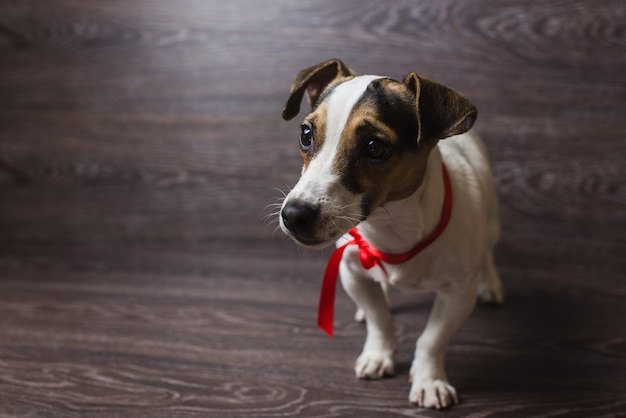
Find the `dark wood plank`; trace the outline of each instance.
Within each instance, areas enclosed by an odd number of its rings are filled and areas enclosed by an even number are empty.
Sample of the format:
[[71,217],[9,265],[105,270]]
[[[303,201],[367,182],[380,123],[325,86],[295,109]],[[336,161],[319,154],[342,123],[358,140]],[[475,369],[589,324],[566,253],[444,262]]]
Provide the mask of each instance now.
[[462,403],[444,414],[451,417],[531,416],[626,417],[625,343],[626,199],[624,156],[626,149],[626,5],[617,0],[401,1],[211,1],[188,0],[86,1],[0,0],[0,416],[103,417],[442,416],[439,412],[417,409],[407,403],[408,374],[414,342],[428,317],[431,296],[393,292],[392,301],[400,343],[397,376],[380,382],[355,380],[351,368],[365,333],[352,319],[353,307],[343,292],[338,292],[336,337],[329,341],[315,326],[317,291],[328,253],[299,250],[274,231],[270,206],[296,181],[300,163],[295,140],[298,122],[283,123],[279,115],[292,78],[298,70],[331,57],[340,57],[358,72],[386,74],[398,78],[415,69],[466,93],[480,108],[477,128],[488,144],[499,189],[504,235],[496,256],[508,293],[508,303],[498,310],[480,306],[449,347],[448,374],[461,393]]

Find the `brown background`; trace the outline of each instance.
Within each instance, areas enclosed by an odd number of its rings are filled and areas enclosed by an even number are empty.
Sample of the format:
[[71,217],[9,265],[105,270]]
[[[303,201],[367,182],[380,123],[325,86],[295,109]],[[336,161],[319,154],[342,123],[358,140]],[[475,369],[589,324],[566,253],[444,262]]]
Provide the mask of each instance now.
[[503,308],[480,307],[454,339],[448,351],[448,376],[461,393],[462,404],[445,413],[446,417],[626,416],[626,200],[624,152],[626,145],[626,4],[622,1],[496,1],[231,0],[0,0],[0,417],[236,417],[445,416],[409,405],[407,377],[414,343],[429,313],[431,296],[392,293],[400,340],[396,377],[382,381],[356,381],[351,368],[364,338],[364,328],[352,321],[353,307],[341,289],[338,293],[335,339],[328,339],[315,326],[318,288],[328,253],[299,250],[263,219],[282,190],[296,183],[300,164],[297,148],[298,120],[285,123],[279,117],[292,77],[303,68],[335,56],[357,71],[401,78],[413,69],[466,93],[480,109],[476,128],[488,144],[501,199],[503,237],[496,258],[509,295]]

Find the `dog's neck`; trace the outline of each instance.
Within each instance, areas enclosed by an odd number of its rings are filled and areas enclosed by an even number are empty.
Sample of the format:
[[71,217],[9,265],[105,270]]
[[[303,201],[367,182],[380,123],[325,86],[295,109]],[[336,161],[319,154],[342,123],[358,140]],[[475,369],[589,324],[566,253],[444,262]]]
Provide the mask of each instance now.
[[358,229],[362,236],[373,246],[382,252],[395,254],[407,252],[435,228],[440,219],[444,196],[444,190],[441,169],[442,160],[439,148],[435,147],[431,152],[427,162],[427,167],[423,181],[416,191],[408,197],[400,200],[387,202],[372,212],[365,221],[358,225]]

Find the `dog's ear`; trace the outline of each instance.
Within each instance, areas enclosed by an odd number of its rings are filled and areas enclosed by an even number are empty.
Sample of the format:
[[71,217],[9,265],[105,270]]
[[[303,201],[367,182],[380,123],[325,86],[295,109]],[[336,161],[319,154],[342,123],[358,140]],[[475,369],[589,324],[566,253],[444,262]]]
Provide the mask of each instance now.
[[282,113],[283,119],[289,120],[295,117],[299,112],[302,99],[305,92],[306,92],[308,102],[312,107],[316,102],[323,91],[329,84],[337,79],[349,77],[356,74],[340,60],[333,59],[300,71],[294,79],[292,83],[290,96],[288,98]]
[[451,89],[413,72],[406,76],[403,81],[404,85],[411,91],[415,93],[416,99],[416,107],[419,125],[418,143],[441,139],[467,132],[473,125],[477,116],[477,111],[475,107],[466,97]]

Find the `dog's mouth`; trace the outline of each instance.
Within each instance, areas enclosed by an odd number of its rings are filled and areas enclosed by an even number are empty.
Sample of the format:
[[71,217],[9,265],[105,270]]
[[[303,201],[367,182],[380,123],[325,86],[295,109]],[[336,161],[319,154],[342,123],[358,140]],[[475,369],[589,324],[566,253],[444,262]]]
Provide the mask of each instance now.
[[336,240],[335,238],[328,240],[314,240],[299,238],[291,234],[289,234],[294,241],[299,244],[306,247],[314,249],[322,249],[327,247],[333,244]]
[[301,234],[296,233],[283,226],[282,228],[284,233],[288,236],[295,242],[300,245],[312,249],[317,249],[317,250],[326,248],[334,244],[344,233],[339,231],[326,238],[319,238]]

